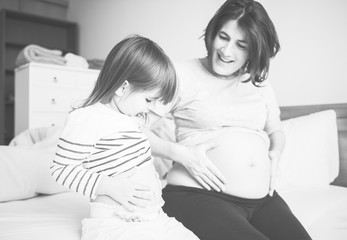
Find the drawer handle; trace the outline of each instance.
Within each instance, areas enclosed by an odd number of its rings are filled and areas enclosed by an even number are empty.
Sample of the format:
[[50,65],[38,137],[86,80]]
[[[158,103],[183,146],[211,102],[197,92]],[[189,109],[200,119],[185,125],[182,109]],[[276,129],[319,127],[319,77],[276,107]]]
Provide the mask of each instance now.
[[51,104],[54,104],[52,105],[56,104],[56,101],[53,97],[51,100]]

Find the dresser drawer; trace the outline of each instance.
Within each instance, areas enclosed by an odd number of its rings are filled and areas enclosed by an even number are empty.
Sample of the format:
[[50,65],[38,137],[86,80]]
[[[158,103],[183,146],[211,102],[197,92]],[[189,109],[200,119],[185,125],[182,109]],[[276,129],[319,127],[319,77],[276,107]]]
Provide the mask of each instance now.
[[75,73],[73,72],[56,69],[44,68],[32,68],[30,72],[30,81],[32,85],[44,86],[57,87],[67,87],[74,88],[76,83],[75,82]]
[[29,104],[31,110],[50,111],[63,111],[67,112],[71,110],[72,100],[76,98],[74,89],[62,89],[58,88],[44,87],[32,86],[31,88]]
[[68,113],[64,112],[54,112],[56,113],[50,112],[45,112],[33,111],[29,119],[29,124],[28,128],[48,127],[55,126],[64,126],[65,123],[68,116]]
[[64,125],[66,119],[69,113],[72,109],[80,106],[90,94],[93,89],[99,74],[99,70],[74,68],[48,64],[30,63],[16,69],[15,74],[16,101],[15,102],[15,132],[23,131],[28,128],[56,126]]

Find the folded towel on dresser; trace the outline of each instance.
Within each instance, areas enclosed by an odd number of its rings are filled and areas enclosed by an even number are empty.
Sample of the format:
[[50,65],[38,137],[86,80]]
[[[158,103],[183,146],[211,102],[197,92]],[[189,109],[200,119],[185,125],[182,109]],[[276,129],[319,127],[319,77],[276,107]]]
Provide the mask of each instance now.
[[17,56],[15,63],[16,67],[18,67],[24,64],[31,62],[46,63],[51,64],[64,65],[66,64],[66,60],[62,55],[62,51],[60,50],[52,49],[48,49],[37,45],[31,44],[22,49]]
[[88,68],[89,66],[89,65],[86,59],[81,56],[71,53],[66,53],[64,57],[66,61],[65,65],[71,67]]

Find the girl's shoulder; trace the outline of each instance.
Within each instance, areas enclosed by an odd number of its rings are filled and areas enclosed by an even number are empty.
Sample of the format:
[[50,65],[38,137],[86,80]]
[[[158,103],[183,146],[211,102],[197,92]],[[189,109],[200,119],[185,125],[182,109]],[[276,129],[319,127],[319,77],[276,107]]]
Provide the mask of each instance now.
[[100,103],[97,103],[92,105],[81,108],[76,109],[70,113],[69,120],[77,124],[84,124],[82,125],[90,124],[94,125],[95,124],[102,124],[113,123],[116,121],[120,126],[123,122],[125,123],[129,121],[129,117],[117,112],[110,109],[106,106],[105,105]]
[[102,108],[101,104],[94,104],[88,106],[75,109],[69,114],[69,117],[70,121],[79,122],[85,122],[88,120],[98,117],[98,115],[102,112]]
[[136,120],[131,117],[125,115],[112,110],[103,104],[97,103],[92,105],[85,107],[77,109],[70,113],[67,124],[71,128],[77,128],[84,129],[88,132],[90,131],[94,131],[97,139],[108,135],[114,133],[121,131],[137,131],[140,129],[139,124]]

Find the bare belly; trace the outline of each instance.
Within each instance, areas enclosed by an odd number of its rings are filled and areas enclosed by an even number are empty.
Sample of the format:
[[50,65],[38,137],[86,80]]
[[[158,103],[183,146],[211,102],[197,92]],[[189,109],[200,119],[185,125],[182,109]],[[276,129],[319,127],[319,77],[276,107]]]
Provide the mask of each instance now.
[[[245,198],[260,198],[265,196],[268,192],[270,177],[270,161],[268,157],[268,145],[262,136],[253,132],[240,130],[231,128],[225,128],[213,133],[200,135],[184,141],[183,143],[191,146],[206,141],[212,141],[216,143],[217,147],[207,152],[207,155],[214,165],[219,169],[226,179],[226,189],[225,193]],[[179,164],[175,164],[168,174],[167,179],[167,183],[175,185],[180,185],[203,188],[200,184],[192,178],[183,166]]]
[[[159,179],[153,164],[151,164],[144,167],[139,167],[141,168],[137,169],[135,173],[130,176],[129,175],[129,180],[145,185],[151,188],[151,193],[153,197],[151,201],[149,201],[147,206],[150,207],[157,207],[157,206],[162,204],[162,200],[163,201],[161,197],[162,189],[161,183]],[[99,196],[93,201],[96,202],[100,202],[105,203],[111,205],[119,206],[120,204],[118,202],[107,196]]]

